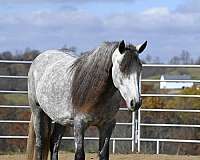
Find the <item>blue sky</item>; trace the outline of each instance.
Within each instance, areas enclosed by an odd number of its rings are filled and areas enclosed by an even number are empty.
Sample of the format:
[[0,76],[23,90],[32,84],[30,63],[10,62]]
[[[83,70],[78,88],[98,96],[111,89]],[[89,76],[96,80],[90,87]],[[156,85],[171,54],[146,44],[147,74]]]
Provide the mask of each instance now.
[[167,61],[170,57],[180,54],[182,50],[186,50],[190,52],[194,58],[200,55],[200,0],[120,0],[53,0],[0,0],[0,51],[9,50],[23,50],[27,47],[43,50],[55,48],[59,48],[65,45],[69,46],[76,46],[78,51],[82,51],[94,48],[101,44],[104,41],[118,41],[123,39],[134,44],[140,43],[146,40],[149,42],[148,47],[144,55],[148,54],[154,57],[158,56],[163,61]]

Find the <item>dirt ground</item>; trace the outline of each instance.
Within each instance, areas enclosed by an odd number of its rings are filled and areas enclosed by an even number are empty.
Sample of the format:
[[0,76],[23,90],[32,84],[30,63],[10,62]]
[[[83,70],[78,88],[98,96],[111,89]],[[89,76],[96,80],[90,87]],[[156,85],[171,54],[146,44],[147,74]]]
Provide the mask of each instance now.
[[[163,155],[157,155],[139,154],[110,154],[110,160],[199,160],[200,158],[200,156],[181,156]],[[24,155],[0,155],[0,160],[26,160],[26,156]],[[73,160],[74,155],[75,154],[71,153],[64,154],[63,153],[59,155],[59,159],[62,160]],[[86,154],[86,160],[98,160],[98,158],[97,154]]]

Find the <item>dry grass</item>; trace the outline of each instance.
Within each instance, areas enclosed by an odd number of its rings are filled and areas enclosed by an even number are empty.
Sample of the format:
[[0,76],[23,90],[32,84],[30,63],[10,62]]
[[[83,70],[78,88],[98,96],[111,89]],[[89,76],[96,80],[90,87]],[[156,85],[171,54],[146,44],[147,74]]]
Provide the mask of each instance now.
[[[186,156],[162,155],[157,155],[139,154],[111,154],[110,157],[111,160],[199,160],[200,158],[200,156]],[[24,155],[0,155],[0,160],[26,160],[26,156]],[[74,154],[72,153],[69,153],[65,154],[60,154],[59,159],[62,160],[72,160],[74,156]],[[97,154],[86,154],[86,160],[98,160],[98,158]]]

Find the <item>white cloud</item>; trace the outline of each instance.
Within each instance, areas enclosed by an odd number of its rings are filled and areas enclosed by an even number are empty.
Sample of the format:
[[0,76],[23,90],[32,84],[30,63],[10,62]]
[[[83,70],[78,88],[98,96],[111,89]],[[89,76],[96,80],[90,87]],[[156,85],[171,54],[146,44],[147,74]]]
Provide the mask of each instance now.
[[169,9],[161,7],[162,8],[153,8],[149,9],[137,14],[135,13],[130,13],[116,14],[111,17],[107,19],[106,23],[114,29],[125,29],[126,31],[131,30],[129,31],[151,32],[155,34],[157,33],[168,34],[175,34],[175,35],[191,33],[192,34],[195,32],[200,31],[200,14],[187,14],[170,11]]
[[157,8],[151,8],[144,11],[143,12],[144,15],[148,16],[155,15],[160,15],[158,16],[163,15],[161,16],[165,15],[169,15],[170,13],[169,9],[166,7],[161,7]]

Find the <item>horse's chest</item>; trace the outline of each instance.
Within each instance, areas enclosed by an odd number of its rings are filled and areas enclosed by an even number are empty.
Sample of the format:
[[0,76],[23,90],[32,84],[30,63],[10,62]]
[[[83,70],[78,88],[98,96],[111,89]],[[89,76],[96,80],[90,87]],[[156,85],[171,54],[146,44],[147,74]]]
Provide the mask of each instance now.
[[92,125],[98,125],[102,124],[107,121],[110,121],[111,119],[115,119],[116,113],[117,113],[119,109],[120,99],[121,101],[121,96],[117,93],[110,97],[106,97],[108,98],[101,101],[101,102],[95,105],[85,105],[80,108],[79,111],[81,113],[85,116],[89,124],[90,123]]

